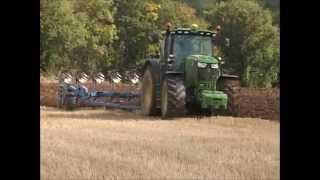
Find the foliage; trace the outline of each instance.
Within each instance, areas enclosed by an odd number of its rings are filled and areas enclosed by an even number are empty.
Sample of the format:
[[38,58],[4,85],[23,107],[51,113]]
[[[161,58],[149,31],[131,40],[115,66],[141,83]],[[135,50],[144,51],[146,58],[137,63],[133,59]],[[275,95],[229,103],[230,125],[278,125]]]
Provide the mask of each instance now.
[[279,70],[279,32],[278,28],[272,25],[272,17],[269,11],[262,8],[255,1],[241,1],[233,0],[226,3],[221,3],[214,14],[211,16],[213,23],[219,24],[223,27],[222,32],[223,36],[229,37],[232,40],[230,48],[223,50],[227,56],[227,66],[234,69],[236,73],[240,74],[245,85],[250,86],[259,86],[270,87],[273,82],[277,80],[277,74]]
[[111,8],[111,1],[105,0],[58,0],[54,1],[46,0],[41,0],[40,5],[41,6],[40,13],[40,59],[42,70],[47,71],[53,71],[64,68],[78,68],[82,70],[89,69],[94,70],[98,69],[97,65],[107,59],[110,48],[108,47],[114,38],[115,36],[115,27],[112,23],[113,19]]
[[73,4],[71,1],[63,0],[52,1],[48,0],[41,0],[40,23],[40,57],[41,67],[44,69],[53,69],[60,68],[64,66],[69,66],[69,60],[67,54],[67,52],[77,46],[84,45],[87,32],[84,26],[80,23],[72,12],[72,8]]
[[149,3],[145,0],[117,0],[116,3],[117,11],[115,15],[115,23],[118,29],[118,33],[119,39],[114,45],[115,49],[117,49],[117,53],[120,55],[119,60],[117,63],[118,67],[122,67],[125,65],[132,66],[134,65],[143,58],[146,57],[146,51],[148,48],[148,38],[146,38],[151,31],[155,28],[155,23],[158,18],[157,12],[159,7],[154,7],[155,4]]
[[234,69],[236,73],[240,74],[245,85],[252,86],[268,87],[279,82],[279,25],[280,21],[279,14],[279,0],[201,0],[197,1],[191,0],[54,0],[40,0],[40,58],[41,72],[53,73],[63,69],[77,69],[85,71],[104,71],[115,68],[122,69],[142,66],[146,59],[152,55],[157,54],[159,50],[158,44],[153,44],[148,37],[154,32],[159,33],[165,29],[165,25],[168,21],[175,26],[188,26],[194,23],[205,29],[212,26],[221,25],[223,34],[231,39],[231,47],[223,50],[226,61],[226,67]]
[[186,27],[189,26],[194,23],[200,25],[198,26],[206,29],[208,25],[206,21],[202,18],[197,16],[197,14],[196,9],[193,8],[189,6],[185,3],[177,2],[178,1],[163,0],[162,3],[161,7],[162,7],[159,13],[160,15],[160,20],[159,22],[163,29],[163,25],[167,23],[165,22],[170,22],[176,26],[182,26]]

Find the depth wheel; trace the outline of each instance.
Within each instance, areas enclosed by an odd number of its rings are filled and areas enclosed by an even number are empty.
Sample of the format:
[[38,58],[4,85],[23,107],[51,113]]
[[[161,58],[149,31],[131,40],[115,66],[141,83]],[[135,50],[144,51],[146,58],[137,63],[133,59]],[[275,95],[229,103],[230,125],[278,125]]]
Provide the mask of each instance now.
[[63,99],[62,94],[61,96],[60,94],[56,96],[56,107],[60,109],[61,108],[63,107]]
[[58,89],[56,95],[56,107],[60,109],[63,108],[63,88],[59,83]]
[[186,113],[186,90],[182,80],[178,78],[170,78],[168,77],[163,80],[161,87],[161,115],[162,119],[170,119],[174,117],[184,116]]
[[76,108],[77,104],[77,102],[76,97],[72,96],[65,96],[64,99],[64,109],[67,110],[74,110]]

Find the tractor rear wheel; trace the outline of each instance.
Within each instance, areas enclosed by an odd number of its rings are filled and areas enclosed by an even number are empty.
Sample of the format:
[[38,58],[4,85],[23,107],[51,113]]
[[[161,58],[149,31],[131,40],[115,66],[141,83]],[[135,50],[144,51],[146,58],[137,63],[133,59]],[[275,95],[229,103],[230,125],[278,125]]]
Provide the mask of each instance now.
[[162,119],[169,119],[174,117],[183,116],[186,114],[186,89],[184,85],[183,80],[178,78],[172,78],[168,77],[163,80],[161,87],[161,113]]
[[147,67],[144,73],[142,84],[142,94],[141,99],[142,113],[147,116],[156,115],[157,115],[156,100],[156,93],[155,80],[150,67],[151,66]]

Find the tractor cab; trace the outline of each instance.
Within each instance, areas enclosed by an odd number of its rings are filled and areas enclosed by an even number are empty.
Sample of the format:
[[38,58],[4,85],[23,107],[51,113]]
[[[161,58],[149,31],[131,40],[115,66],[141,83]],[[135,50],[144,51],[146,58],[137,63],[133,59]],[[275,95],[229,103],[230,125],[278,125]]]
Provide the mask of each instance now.
[[[221,46],[221,41],[218,37],[216,33],[211,31],[198,30],[195,25],[191,28],[177,28],[173,30],[168,29],[164,34],[164,37],[160,44],[161,44],[160,51],[160,60],[162,64],[167,64],[167,69],[172,71],[183,72],[184,70],[183,68],[186,58],[191,55],[199,55],[211,57],[215,59],[213,63],[218,62],[219,58],[214,56],[215,53],[214,50]],[[166,69],[165,67],[161,69]]]

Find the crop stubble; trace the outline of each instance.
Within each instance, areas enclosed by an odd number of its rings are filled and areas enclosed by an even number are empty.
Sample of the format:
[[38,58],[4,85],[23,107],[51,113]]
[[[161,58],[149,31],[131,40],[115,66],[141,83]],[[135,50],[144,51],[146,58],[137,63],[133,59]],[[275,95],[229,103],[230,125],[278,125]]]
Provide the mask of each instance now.
[[48,107],[41,107],[41,179],[102,179],[106,178],[133,179],[167,178],[172,179],[188,179],[195,178],[218,179],[279,179],[279,122],[247,118],[219,117],[204,118],[199,120],[191,118],[181,118],[171,121],[164,121],[155,117],[150,119],[142,116],[138,113],[131,113],[119,110],[89,109],[84,108],[73,112],[67,112]]

